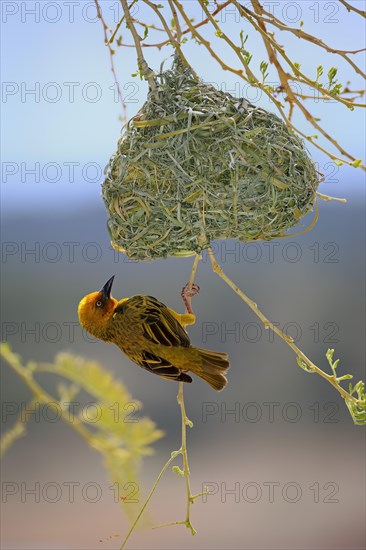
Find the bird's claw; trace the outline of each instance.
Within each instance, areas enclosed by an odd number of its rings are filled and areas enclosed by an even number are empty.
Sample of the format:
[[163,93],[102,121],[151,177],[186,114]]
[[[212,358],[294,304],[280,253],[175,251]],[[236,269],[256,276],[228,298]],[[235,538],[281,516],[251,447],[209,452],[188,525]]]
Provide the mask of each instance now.
[[188,313],[193,314],[193,311],[191,305],[191,298],[198,294],[200,290],[200,287],[194,283],[191,287],[190,283],[187,283],[183,288],[181,292],[181,295],[185,305]]
[[187,283],[183,288],[181,292],[181,296],[184,298],[191,298],[198,294],[200,290],[200,288],[197,284],[193,284],[191,288],[189,283]]

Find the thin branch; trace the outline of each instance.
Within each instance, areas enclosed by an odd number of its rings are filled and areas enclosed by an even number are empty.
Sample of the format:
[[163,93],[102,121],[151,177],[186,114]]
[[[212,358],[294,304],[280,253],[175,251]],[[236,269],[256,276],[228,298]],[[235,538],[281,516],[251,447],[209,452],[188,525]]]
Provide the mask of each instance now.
[[172,453],[170,458],[165,464],[159,474],[149,494],[142,507],[135,520],[131,526],[119,550],[123,550],[131,535],[135,529],[138,522],[146,508],[154,493],[158,485],[160,480],[167,469],[176,457],[181,451],[177,451]]
[[182,36],[182,32],[180,24],[178,15],[175,7],[172,1],[173,0],[168,0],[170,8],[172,12],[173,18],[175,24],[177,35],[177,40],[179,44],[181,41]]
[[[275,104],[279,110],[286,124],[317,148],[326,153],[329,157],[338,162],[354,165],[358,160],[351,155],[340,146],[337,141],[324,130],[317,122],[313,116],[295,96],[289,85],[289,78],[293,79],[289,74],[285,72],[279,63],[276,56],[272,55],[272,61],[275,56],[279,76],[281,83],[287,94],[289,102],[295,103],[309,123],[313,125],[346,159],[338,157],[320,145],[316,142],[314,136],[309,136],[300,131],[293,124],[290,119],[278,105],[278,102],[274,101],[273,94],[268,93],[266,87],[260,86]],[[311,81],[296,68],[286,55],[283,48],[279,46],[277,42],[261,26],[254,22],[250,16],[246,15],[246,18],[261,35],[267,48],[268,41],[283,56],[299,77],[295,80],[302,82],[299,76],[303,77],[305,83],[316,89],[321,88],[321,91],[342,103],[347,103],[347,101],[331,95],[329,91],[321,87],[316,82]],[[240,12],[243,7],[235,0],[231,0],[237,7]],[[258,9],[263,9],[258,0],[252,0]],[[362,169],[366,171],[366,167],[362,164],[358,164]],[[293,105],[290,108],[290,116],[292,113]],[[220,31],[224,37],[226,35]]]
[[[307,121],[311,123],[339,152],[353,162],[357,160],[353,156],[343,149],[339,143],[318,124],[312,115],[296,97],[293,92],[289,84],[290,75],[285,71],[278,60],[276,51],[271,47],[275,40],[270,38],[264,22],[260,19],[257,29],[261,35],[267,51],[270,60],[276,67],[281,83],[287,94],[290,104],[290,111],[288,119],[290,123],[291,121],[294,104],[300,109]],[[262,12],[262,7],[259,0],[252,0],[252,4],[258,16],[260,16]],[[276,42],[277,50],[284,50],[280,48]]]
[[[156,48],[160,49],[164,46],[170,44],[170,39],[157,43],[143,43],[142,46],[144,48],[156,47]],[[228,0],[222,4],[221,3],[211,15],[216,16],[220,12],[228,5],[231,3],[231,0]],[[206,25],[209,21],[207,17],[206,19],[192,26],[196,29]],[[131,48],[135,48],[135,44],[129,44],[121,43],[121,46]],[[191,32],[189,27],[182,31],[182,36],[187,34]]]
[[[190,67],[190,66],[183,53],[180,45],[180,41],[173,36],[169,27],[156,4],[155,4],[149,0],[143,0],[157,15],[161,21],[171,43],[174,47],[178,53],[183,63],[186,67]],[[179,26],[179,21],[178,24]]]
[[[261,35],[266,45],[269,42],[271,46],[275,49],[277,53],[281,55],[291,68],[296,78],[291,75],[287,75],[288,79],[295,80],[301,83],[303,83],[315,89],[319,92],[333,100],[336,100],[344,104],[348,107],[352,108],[354,105],[351,101],[334,95],[329,89],[325,88],[316,81],[309,78],[303,73],[300,70],[287,55],[283,47],[278,44],[274,37],[274,33],[267,32],[264,22],[265,20],[262,16],[263,8],[258,0],[251,0],[257,13],[253,13],[245,7],[246,18]],[[237,6],[240,11],[243,7],[235,1],[237,0],[232,0]],[[251,18],[253,15],[258,21],[258,26]],[[361,70],[360,74],[364,77],[366,76]],[[358,105],[364,108],[366,105]]]
[[[363,98],[365,94],[365,90],[350,90],[344,89],[340,95],[353,94],[357,94],[350,98],[349,99],[350,102],[351,100],[354,107],[364,107],[364,104],[355,103],[355,100],[359,98]],[[319,96],[302,94],[295,91],[293,91],[294,95],[299,98],[304,99],[310,99],[314,100],[314,99],[326,101],[334,101],[334,97],[319,95]]]
[[[109,40],[108,43],[110,45],[112,44],[119,29],[123,22],[125,18],[125,16],[123,15],[118,23]],[[138,0],[133,0],[133,2],[129,5],[129,9],[130,11],[133,6]]]
[[279,29],[293,34],[298,37],[318,46],[330,53],[338,55],[345,59],[353,68],[357,73],[364,77],[366,76],[360,68],[349,58],[347,54],[356,54],[365,51],[365,48],[354,50],[340,50],[332,47],[325,43],[320,39],[300,29],[290,27],[286,25],[272,14],[264,9],[262,4],[261,9],[261,14],[255,13],[246,6],[240,4],[241,10],[246,13],[246,14],[256,18],[258,22],[262,21],[277,27]]
[[165,33],[165,29],[163,28],[158,27],[155,25],[151,23],[152,24],[143,23],[145,22],[141,21],[140,20],[133,17],[132,19],[134,23],[135,23],[143,27],[144,28],[146,28],[154,30]]
[[[193,536],[197,533],[191,523],[190,516],[190,510],[191,506],[197,498],[207,493],[201,493],[196,495],[192,495],[190,485],[190,474],[187,450],[187,440],[186,431],[187,425],[191,427],[193,426],[192,422],[187,417],[185,408],[183,391],[184,383],[179,381],[179,387],[177,399],[181,412],[181,448],[177,451],[173,451],[169,459],[165,464],[159,474],[150,492],[136,518],[129,530],[119,550],[124,550],[127,542],[135,529],[137,524],[153,495],[157,487],[160,480],[167,469],[177,456],[182,455],[183,459],[183,472],[177,467],[179,474],[185,478],[187,495],[186,516],[185,521],[177,521],[157,526],[154,528],[159,528],[174,525],[185,525],[191,532]],[[189,287],[192,288],[194,281],[199,261],[202,257],[196,254],[192,267],[189,282]]]
[[[242,69],[235,69],[223,62],[221,58],[212,48],[210,42],[203,37],[195,28],[186,14],[184,8],[177,0],[173,0],[189,28],[193,38],[194,38],[205,47],[212,57],[219,63],[223,70],[228,71],[239,76],[241,78],[255,86],[262,88],[258,80],[249,68],[249,67],[244,61],[240,54],[240,48],[235,45],[226,34],[222,32],[214,18],[208,11],[204,2],[204,0],[199,0],[201,7],[204,9],[208,19],[214,26],[217,30],[221,32],[224,39],[234,50],[243,64],[247,76],[246,77]],[[281,104],[275,98],[274,99],[274,103]]]
[[359,10],[359,9],[351,5],[345,0],[339,0],[339,2],[345,6],[348,12],[350,12],[352,11],[360,15],[365,18],[366,18],[366,11]]
[[132,35],[136,49],[137,55],[138,67],[144,77],[149,83],[151,89],[155,89],[155,84],[153,71],[149,67],[144,57],[142,50],[142,41],[140,37],[137,32],[128,7],[127,0],[120,0],[124,13],[127,27],[130,31]]
[[[287,94],[290,105],[290,110],[289,115],[286,115],[280,103],[265,85],[261,84],[251,71],[249,75],[247,65],[242,57],[240,48],[234,44],[228,36],[222,30],[215,19],[211,17],[203,0],[199,0],[201,5],[207,16],[215,28],[220,37],[224,39],[237,55],[246,69],[248,76],[248,80],[251,84],[260,88],[267,94],[271,101],[275,104],[286,124],[305,139],[328,156],[337,162],[352,165],[358,160],[344,150],[333,137],[326,132],[317,122],[312,115],[296,97],[289,84],[290,75],[283,70],[273,49],[267,48],[270,52],[270,59],[276,61],[276,66],[282,86]],[[315,137],[307,135],[296,127],[292,122],[290,118],[294,103],[298,107],[308,122],[314,126],[345,158],[341,158],[327,150],[315,141]],[[266,46],[273,46],[286,60],[301,77],[303,77],[305,83],[314,88],[321,88],[321,91],[332,98],[346,104],[347,100],[339,100],[339,98],[332,96],[329,91],[321,87],[315,82],[310,80],[297,69],[286,55],[284,51],[272,37],[247,14],[246,18],[259,33],[261,34]],[[245,79],[243,72],[239,72],[225,64],[217,56],[213,55],[223,68],[236,74]],[[203,43],[212,55],[212,49],[209,42],[203,40]],[[236,0],[232,0],[239,11],[241,11],[241,6]],[[192,35],[197,35],[202,41],[202,37],[192,29]],[[261,6],[258,0],[253,0],[260,9]],[[366,169],[361,163],[360,167],[364,170]],[[187,24],[190,24],[186,17]],[[177,0],[174,0],[177,5]]]
[[[17,355],[10,351],[5,352],[1,348],[1,356],[13,370],[17,373],[33,394],[33,400],[47,405],[58,401],[44,390],[36,381],[33,377],[31,368],[23,366],[20,362]],[[60,408],[61,418],[72,428],[79,433],[90,446],[93,446],[94,437],[92,433],[84,426],[82,421],[75,417],[70,416],[68,409],[65,409],[63,405],[59,402]],[[94,446],[98,450],[98,448]]]
[[360,400],[350,394],[340,386],[335,375],[329,375],[316,366],[295,344],[293,338],[287,335],[271,322],[259,309],[256,303],[249,298],[244,292],[239,289],[223,271],[217,262],[211,247],[208,251],[213,270],[250,308],[261,321],[266,329],[270,329],[276,334],[295,352],[296,356],[306,364],[310,372],[316,372],[333,386],[347,402],[350,402],[356,406],[360,406]]
[[189,281],[189,289],[192,289],[196,275],[197,270],[199,261],[200,261],[201,257],[199,254],[195,254],[194,260],[193,264]]
[[[13,426],[1,436],[0,445],[0,458],[2,459],[4,455],[8,452],[16,440],[26,435],[26,431],[25,424],[29,419],[29,415],[24,415],[23,410],[21,410],[18,416],[17,420]],[[33,398],[27,404],[25,408],[26,411],[31,409],[37,405],[37,401]]]
[[183,460],[184,476],[185,478],[187,495],[186,516],[185,523],[186,527],[191,531],[192,535],[196,535],[196,531],[192,525],[190,519],[190,508],[194,500],[191,492],[190,483],[190,473],[188,459],[187,448],[186,429],[188,424],[192,428],[192,424],[188,418],[186,414],[184,401],[183,388],[184,383],[180,381],[179,386],[179,390],[177,398],[181,411],[182,439],[181,454],[182,452]]
[[114,63],[114,59],[113,57],[115,53],[110,44],[108,38],[107,31],[109,30],[109,26],[106,23],[102,15],[101,9],[98,0],[94,0],[96,7],[97,15],[101,22],[103,27],[104,37],[104,43],[108,48],[110,60],[110,65],[111,69],[117,89],[117,93],[122,106],[123,116],[123,120],[127,121],[127,110],[126,106],[119,83]]

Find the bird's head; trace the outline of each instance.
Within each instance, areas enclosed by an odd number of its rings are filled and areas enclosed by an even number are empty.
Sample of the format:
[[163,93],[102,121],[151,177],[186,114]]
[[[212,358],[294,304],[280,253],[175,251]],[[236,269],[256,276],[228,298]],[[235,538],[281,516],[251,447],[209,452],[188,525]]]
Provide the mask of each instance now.
[[100,291],[86,295],[80,302],[78,308],[78,313],[80,324],[89,332],[99,338],[105,328],[107,323],[112,316],[115,308],[118,303],[111,295],[111,290],[114,278],[113,275],[105,284]]

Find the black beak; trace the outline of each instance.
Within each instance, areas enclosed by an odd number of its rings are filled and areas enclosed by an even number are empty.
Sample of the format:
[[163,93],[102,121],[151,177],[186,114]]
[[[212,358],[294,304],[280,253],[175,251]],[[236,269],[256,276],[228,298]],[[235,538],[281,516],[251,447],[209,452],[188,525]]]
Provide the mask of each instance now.
[[109,300],[114,279],[115,276],[112,276],[105,284],[100,291],[102,293],[104,301],[105,300]]

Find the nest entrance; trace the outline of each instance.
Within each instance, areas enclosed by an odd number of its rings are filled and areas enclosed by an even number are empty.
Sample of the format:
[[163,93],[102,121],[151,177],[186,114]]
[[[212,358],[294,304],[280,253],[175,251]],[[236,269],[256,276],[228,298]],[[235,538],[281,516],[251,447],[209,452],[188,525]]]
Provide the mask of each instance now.
[[149,92],[146,102],[136,116],[130,121],[106,170],[106,177],[102,188],[103,196],[109,215],[108,225],[113,246],[135,259],[162,258],[171,255],[187,255],[208,248],[213,240],[230,238],[242,241],[269,240],[285,236],[286,231],[293,226],[313,207],[319,180],[314,164],[307,153],[302,140],[288,130],[282,120],[275,115],[242,99],[238,99],[197,79],[191,69],[176,61],[171,68],[156,76],[156,88]]

